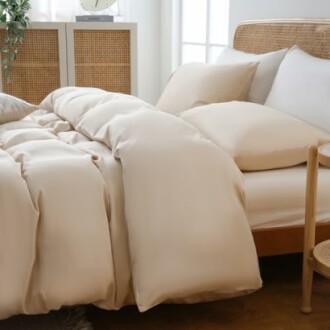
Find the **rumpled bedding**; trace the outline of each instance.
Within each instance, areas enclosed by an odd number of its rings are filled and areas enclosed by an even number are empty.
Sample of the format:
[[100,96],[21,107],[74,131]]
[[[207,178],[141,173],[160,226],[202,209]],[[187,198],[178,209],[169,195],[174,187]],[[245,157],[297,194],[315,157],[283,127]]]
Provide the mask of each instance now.
[[232,297],[253,292],[261,286],[257,257],[250,229],[246,218],[243,176],[231,158],[211,141],[203,136],[194,126],[177,117],[157,110],[150,105],[132,96],[106,92],[98,89],[69,87],[54,91],[40,104],[40,108],[21,120],[9,122],[0,126],[0,319],[19,313],[42,313],[68,305],[92,303],[106,309],[118,309],[125,305],[135,303],[142,312],[162,302],[183,302],[188,303]]

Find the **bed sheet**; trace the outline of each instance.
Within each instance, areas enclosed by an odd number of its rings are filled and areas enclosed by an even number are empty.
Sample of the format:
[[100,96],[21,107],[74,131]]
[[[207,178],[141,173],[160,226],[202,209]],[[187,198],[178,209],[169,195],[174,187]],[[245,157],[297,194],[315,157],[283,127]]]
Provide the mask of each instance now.
[[[300,225],[304,225],[306,177],[306,165],[301,165],[293,167],[282,169],[254,172],[244,172],[246,195],[246,204],[249,222],[252,229],[261,229]],[[320,167],[319,172],[318,194],[317,205],[317,222],[330,222],[330,169]]]

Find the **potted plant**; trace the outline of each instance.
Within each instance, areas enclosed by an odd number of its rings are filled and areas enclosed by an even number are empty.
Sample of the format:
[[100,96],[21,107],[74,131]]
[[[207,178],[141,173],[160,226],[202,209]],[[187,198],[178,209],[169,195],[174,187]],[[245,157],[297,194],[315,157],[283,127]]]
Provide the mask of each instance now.
[[15,61],[18,50],[18,45],[22,43],[24,39],[24,31],[27,26],[29,21],[28,14],[27,14],[30,8],[29,0],[0,0],[0,22],[6,23],[6,28],[2,47],[1,48],[1,66],[3,75],[6,82],[11,82],[11,75],[14,61]]

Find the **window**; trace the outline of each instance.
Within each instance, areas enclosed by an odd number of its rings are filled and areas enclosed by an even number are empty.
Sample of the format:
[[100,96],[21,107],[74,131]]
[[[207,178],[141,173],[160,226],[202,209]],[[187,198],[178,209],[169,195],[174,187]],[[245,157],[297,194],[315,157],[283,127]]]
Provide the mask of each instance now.
[[180,17],[181,21],[180,30],[180,64],[193,61],[197,61],[209,63],[214,62],[224,47],[228,45],[228,27],[229,5],[229,0],[180,0]]

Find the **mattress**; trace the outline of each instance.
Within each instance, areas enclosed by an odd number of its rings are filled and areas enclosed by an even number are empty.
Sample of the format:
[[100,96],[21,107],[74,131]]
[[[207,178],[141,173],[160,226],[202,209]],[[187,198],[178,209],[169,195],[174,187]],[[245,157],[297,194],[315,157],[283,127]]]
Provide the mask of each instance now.
[[[259,229],[304,225],[305,192],[306,186],[306,165],[302,165],[289,168],[255,172],[244,172],[246,188],[246,198],[248,218],[251,229]],[[319,173],[317,207],[317,222],[330,222],[330,168],[319,167]]]

